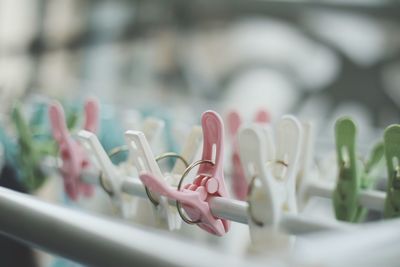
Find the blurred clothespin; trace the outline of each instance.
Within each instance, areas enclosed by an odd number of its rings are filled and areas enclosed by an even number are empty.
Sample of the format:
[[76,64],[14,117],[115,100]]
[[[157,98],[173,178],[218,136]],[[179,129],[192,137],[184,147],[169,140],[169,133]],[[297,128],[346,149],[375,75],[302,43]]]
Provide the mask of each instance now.
[[[180,178],[190,163],[194,160],[201,142],[201,129],[195,125],[187,138],[180,155],[172,152],[163,153],[155,158],[145,136],[142,132],[134,131],[127,131],[125,135],[130,149],[130,154],[139,173],[146,172],[152,175],[156,178],[167,183],[172,186],[177,186]],[[150,201],[152,202],[157,220],[157,224],[160,225],[165,222],[170,230],[179,229],[182,222],[174,208],[170,207],[167,198],[151,192],[146,188],[146,191]],[[162,172],[158,164],[158,161],[167,158],[175,158],[177,159],[171,172]]]
[[17,155],[18,153],[17,149],[17,145],[7,133],[6,133],[4,128],[0,125],[0,143],[2,146],[2,153],[3,151],[2,158],[2,163],[0,166],[0,170],[3,168],[4,164],[9,164],[17,169],[16,162],[17,164]]
[[[81,193],[85,196],[91,196],[93,192],[93,187],[80,181],[80,176],[83,169],[88,168],[90,164],[83,148],[71,135],[68,129],[63,109],[60,103],[54,101],[49,108],[49,115],[54,139],[55,139],[59,146],[59,153],[62,163],[60,170],[64,180],[64,187],[66,192],[71,199],[76,200]],[[85,104],[85,120],[82,128],[91,132],[96,132],[98,125],[98,118],[99,108],[97,100],[93,99],[88,99]]]
[[400,217],[400,125],[391,125],[385,130],[384,137],[384,142],[386,163],[388,179],[387,182],[387,193],[385,202],[384,215],[387,218]]
[[299,164],[298,173],[296,179],[296,189],[299,190],[302,183],[304,179],[308,179],[309,174],[310,176],[310,171],[312,167],[312,163],[314,155],[315,138],[314,129],[314,125],[310,122],[302,122],[302,129],[303,135],[302,133],[301,150],[301,155],[299,159]]
[[12,118],[17,131],[19,148],[18,158],[20,163],[19,166],[21,169],[23,182],[29,191],[33,191],[42,186],[46,179],[46,174],[41,170],[40,164],[44,157],[50,155],[54,155],[56,150],[55,143],[49,138],[38,138],[35,136],[35,132],[39,134],[42,129],[42,116],[41,112],[34,112],[33,119],[30,124],[27,122],[22,113],[21,106],[18,102],[13,107]]
[[[125,146],[124,135],[125,130],[132,129],[136,129],[141,126],[141,116],[139,112],[135,110],[116,110],[113,106],[109,105],[102,105],[102,108],[100,116],[101,127],[97,135],[99,139],[101,144],[106,151],[111,151],[116,148]],[[123,162],[128,159],[128,149],[124,149],[123,151],[120,151],[112,156],[111,159],[114,164],[118,164]]]
[[[224,145],[223,141],[224,135],[223,123],[221,118],[215,111],[206,111],[202,116],[203,142],[203,152],[201,160],[193,163],[188,167],[182,176],[177,188],[171,186],[166,183],[164,179],[157,176],[153,173],[148,171],[142,171],[140,174],[140,179],[151,191],[176,201],[179,214],[184,222],[191,224],[196,224],[204,230],[212,234],[220,236],[224,235],[230,229],[230,221],[216,217],[211,213],[209,200],[213,197],[228,197],[228,193],[225,186],[223,164],[223,155]],[[191,183],[187,184],[182,188],[183,180],[193,168],[199,166],[195,180]],[[183,210],[188,214],[184,215]]]
[[251,127],[242,129],[239,134],[239,139],[240,153],[246,177],[249,183],[248,200],[248,222],[253,246],[261,248],[265,248],[271,241],[272,237],[280,237],[276,232],[279,225],[282,214],[286,213],[297,214],[297,205],[295,191],[296,176],[297,172],[300,153],[302,131],[301,126],[297,119],[292,116],[284,116],[278,123],[276,134],[276,152],[268,148],[268,143],[267,136],[260,126],[255,125]]
[[82,130],[78,132],[79,140],[87,151],[87,153],[91,159],[90,161],[100,169],[100,183],[105,192],[110,196],[114,206],[117,210],[120,215],[124,218],[129,218],[132,212],[133,207],[132,203],[123,200],[122,192],[121,187],[123,181],[127,176],[126,170],[124,173],[124,168],[119,168],[119,166],[113,164],[106,152],[101,145],[99,140],[95,134],[86,130]]
[[356,146],[356,140],[357,128],[354,122],[349,118],[345,117],[337,120],[335,127],[335,133],[337,160],[339,171],[337,182],[333,197],[335,212],[337,219],[350,222],[358,222],[364,219],[367,210],[359,205],[359,191],[371,188],[375,183],[377,176],[376,170],[384,154],[384,148],[382,142],[379,142],[373,149],[367,161],[362,163],[357,157]]
[[[237,111],[230,111],[227,116],[227,121],[228,131],[230,135],[231,142],[232,148],[232,154],[231,158],[232,164],[232,188],[235,195],[237,199],[241,200],[245,200],[247,196],[247,192],[248,184],[245,177],[239,154],[238,138],[237,135],[240,128],[242,124],[242,119]],[[268,113],[264,110],[260,110],[256,113],[255,120],[256,123],[261,123],[265,124],[270,121],[270,117]]]
[[[104,190],[111,198],[114,206],[122,217],[126,218],[130,218],[134,212],[134,202],[127,198],[125,199],[122,193],[122,186],[123,182],[128,176],[132,174],[132,167],[133,157],[129,155],[127,161],[116,164],[112,163],[112,157],[113,157],[121,152],[125,152],[128,148],[124,146],[119,146],[111,150],[107,153],[95,134],[84,130],[78,132],[79,140],[82,144],[90,158],[92,163],[94,163],[101,172],[101,184]],[[151,140],[157,138],[164,125],[163,121],[150,118],[144,122],[144,130]]]

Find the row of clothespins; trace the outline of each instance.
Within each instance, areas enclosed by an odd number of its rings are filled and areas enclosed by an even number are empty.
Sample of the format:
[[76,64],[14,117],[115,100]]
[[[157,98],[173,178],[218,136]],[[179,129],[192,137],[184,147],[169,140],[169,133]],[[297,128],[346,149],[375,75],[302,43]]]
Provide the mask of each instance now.
[[[180,227],[182,221],[197,225],[209,233],[221,236],[228,232],[230,225],[229,216],[217,216],[212,207],[212,201],[217,198],[231,200],[229,190],[234,194],[233,204],[246,203],[247,223],[253,240],[261,240],[263,231],[278,226],[284,214],[301,215],[314,197],[323,197],[332,200],[332,208],[338,220],[349,222],[363,222],[369,209],[379,210],[388,218],[400,216],[400,125],[394,125],[387,128],[381,141],[377,142],[369,156],[361,159],[357,151],[357,125],[349,118],[340,118],[335,124],[335,139],[337,160],[332,162],[338,169],[335,180],[324,179],[325,172],[313,165],[315,139],[312,123],[302,122],[293,116],[285,116],[273,125],[266,110],[258,112],[254,122],[242,122],[238,112],[230,112],[227,117],[228,130],[230,135],[230,164],[226,163],[224,125],[221,117],[215,111],[205,111],[201,117],[201,127],[194,126],[183,143],[181,153],[168,152],[156,157],[150,144],[162,127],[162,120],[148,120],[140,130],[126,130],[124,144],[108,151],[104,148],[96,134],[99,124],[99,105],[95,99],[90,99],[84,104],[85,116],[82,129],[72,134],[70,129],[76,128],[77,117],[65,115],[62,105],[54,101],[39,112],[48,114],[53,139],[35,137],[35,123],[27,124],[24,120],[19,106],[14,107],[13,116],[19,135],[20,166],[30,188],[36,188],[43,184],[49,168],[45,159],[54,158],[51,168],[56,168],[63,178],[65,191],[71,200],[93,197],[96,184],[106,192],[119,214],[126,219],[137,211],[137,201],[126,196],[145,194],[152,206],[150,213],[159,222],[172,230]],[[385,161],[387,168],[387,194],[372,188],[384,174],[382,169]],[[170,171],[162,171],[159,162],[170,157],[177,159]],[[112,157],[128,150],[129,154],[125,161],[113,162]],[[195,174],[193,182],[187,182],[190,173]],[[176,207],[171,206],[171,201],[176,201]],[[229,178],[226,185],[225,176]]]

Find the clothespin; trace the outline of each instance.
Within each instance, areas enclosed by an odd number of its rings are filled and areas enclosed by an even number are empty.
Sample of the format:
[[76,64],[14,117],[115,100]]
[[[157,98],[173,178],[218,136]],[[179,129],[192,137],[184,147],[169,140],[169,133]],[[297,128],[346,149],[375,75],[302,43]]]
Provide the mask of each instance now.
[[[87,153],[91,158],[91,162],[97,165],[97,166],[101,171],[101,184],[105,192],[109,194],[113,202],[114,206],[122,217],[127,218],[131,217],[134,211],[134,202],[124,198],[122,192],[122,184],[126,177],[130,175],[131,170],[130,166],[133,161],[130,155],[127,162],[121,162],[118,164],[114,164],[110,158],[114,152],[108,155],[95,134],[84,130],[78,132],[79,140],[87,151]],[[158,136],[164,125],[162,121],[152,118],[145,120],[143,125],[145,129],[146,134],[148,134],[152,140]],[[117,153],[126,149],[123,146],[117,147]]]
[[[171,173],[162,173],[157,163],[157,159],[167,158],[171,153],[164,153],[159,157],[155,158],[145,136],[142,132],[134,131],[127,131],[125,137],[130,149],[130,154],[139,173],[146,172],[152,175],[156,178],[174,186],[178,185],[177,177],[180,177],[184,172],[187,167],[188,162],[191,162],[195,157],[201,141],[201,130],[197,127],[193,127],[191,132],[186,141],[181,155],[173,155],[182,161],[177,160]],[[175,210],[169,206],[168,199],[165,197],[151,193],[146,189],[149,198],[153,204],[155,217],[158,219],[158,224],[162,223],[162,220],[166,222],[169,229],[172,230],[180,228],[181,221]]]
[[33,122],[31,123],[32,127],[31,128],[23,116],[21,111],[21,107],[19,103],[15,103],[12,114],[12,118],[18,132],[19,154],[20,167],[22,172],[23,179],[28,191],[33,191],[39,188],[46,180],[46,175],[41,169],[40,164],[44,156],[49,155],[55,155],[55,145],[52,140],[44,138],[36,139],[32,133],[34,129],[38,129],[42,122],[38,121],[41,114],[34,113]]
[[[202,116],[203,142],[203,150],[202,159],[190,165],[187,169],[182,177],[177,189],[168,185],[165,180],[158,177],[153,173],[146,171],[140,173],[140,179],[151,191],[167,197],[172,200],[176,200],[179,213],[184,221],[191,224],[196,224],[205,231],[220,236],[224,235],[230,229],[230,223],[228,220],[217,218],[211,213],[209,200],[213,197],[228,197],[228,193],[225,186],[223,166],[223,152],[224,146],[223,142],[224,132],[222,119],[215,111],[206,111]],[[199,165],[200,165],[195,180],[191,183],[187,184],[181,189],[179,185],[183,184],[183,180],[190,170]],[[184,216],[181,207],[185,210],[189,217]]]
[[122,173],[121,169],[117,166],[113,164],[111,160],[103,148],[99,140],[95,134],[91,132],[84,130],[80,130],[77,135],[81,143],[87,150],[87,154],[91,156],[92,160],[90,162],[95,164],[101,171],[100,178],[101,184],[104,190],[108,193],[112,200],[114,207],[118,208],[118,213],[122,215],[123,218],[129,218],[132,211],[132,204],[127,201],[123,200],[121,187],[122,183],[126,176],[126,173]]
[[[55,139],[59,146],[59,153],[62,163],[60,170],[64,180],[64,188],[69,197],[73,200],[77,200],[81,193],[87,197],[91,196],[93,193],[93,187],[80,181],[80,177],[82,170],[90,166],[86,153],[80,144],[73,138],[68,130],[63,109],[59,102],[54,101],[49,107],[49,115],[54,139]],[[83,129],[92,132],[96,132],[98,125],[98,115],[99,111],[98,102],[94,99],[88,99],[85,104],[84,111],[85,109],[85,119]]]
[[[162,109],[158,107],[154,107],[152,108],[148,108],[141,110],[143,115],[146,116],[156,117],[163,120],[165,124],[165,131],[163,135],[163,145],[166,151],[179,151],[182,147],[179,141],[174,136],[174,124],[176,121],[176,114],[171,114],[168,110]],[[166,160],[170,167],[173,167],[175,161],[171,158]]]
[[[227,119],[228,131],[231,137],[232,149],[232,154],[231,158],[232,162],[232,183],[233,191],[236,197],[240,200],[245,200],[247,196],[247,191],[248,185],[244,173],[239,154],[239,151],[237,134],[242,123],[242,119],[237,111],[232,111],[228,113]],[[256,113],[255,120],[256,123],[268,123],[270,119],[268,112],[264,110],[260,110]]]
[[387,189],[387,193],[385,203],[384,213],[384,217],[388,218],[399,217],[400,215],[400,125],[391,125],[385,130],[384,135],[384,142],[386,162],[387,170],[388,174]]
[[[123,122],[126,117],[125,115],[117,116],[116,112],[112,106],[106,105],[102,105],[102,109],[100,119],[101,125],[101,129],[99,129],[99,134],[97,135],[103,147],[107,152],[117,147],[121,147],[125,144],[124,139],[124,131]],[[118,164],[127,160],[128,152],[124,150],[123,154],[122,152],[117,155],[114,155],[111,159],[114,164]]]
[[310,171],[314,154],[315,137],[314,136],[314,125],[310,122],[303,122],[302,125],[303,132],[302,137],[301,148],[301,152],[302,156],[299,159],[299,168],[296,180],[296,189],[299,190],[304,178],[307,179]]
[[361,190],[367,189],[373,186],[377,176],[373,172],[379,164],[384,154],[383,144],[380,142],[374,147],[368,161],[363,164],[357,159],[356,148],[356,140],[357,128],[355,124],[350,118],[344,117],[336,121],[335,130],[336,148],[339,173],[335,190],[333,194],[333,197],[335,212],[337,219],[350,222],[357,222],[363,219],[366,213],[366,209],[359,205],[359,194]]
[[284,116],[278,123],[276,135],[276,152],[272,155],[267,155],[274,153],[273,150],[268,149],[268,141],[265,132],[257,125],[247,128],[242,129],[239,134],[239,139],[240,153],[246,177],[249,183],[248,201],[249,205],[248,212],[248,222],[253,245],[263,245],[270,241],[271,234],[274,235],[279,224],[281,215],[285,213],[297,214],[297,206],[295,192],[295,183],[300,153],[301,127],[297,119],[292,116]]
[[0,125],[0,142],[3,148],[3,164],[0,165],[0,169],[1,171],[4,166],[4,164],[10,164],[17,169],[16,165],[18,152],[17,151],[17,146],[15,142],[13,142],[9,135],[6,133],[4,128]]

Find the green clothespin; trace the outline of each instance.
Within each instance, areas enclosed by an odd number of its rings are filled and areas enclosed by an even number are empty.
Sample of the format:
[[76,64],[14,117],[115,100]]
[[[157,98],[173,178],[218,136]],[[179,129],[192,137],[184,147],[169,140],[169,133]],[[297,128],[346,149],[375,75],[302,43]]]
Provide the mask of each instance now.
[[46,177],[40,167],[41,161],[45,155],[54,155],[56,152],[55,147],[56,149],[55,143],[51,139],[45,140],[35,140],[31,129],[22,114],[20,104],[16,103],[13,108],[12,117],[18,133],[19,154],[18,157],[22,174],[23,182],[29,191],[35,191],[46,181]]
[[389,218],[400,217],[400,125],[392,125],[385,129],[384,138],[385,152],[387,169],[389,177],[388,176],[387,194],[385,204],[384,213],[384,217]]
[[337,154],[337,160],[339,168],[339,174],[336,187],[333,194],[333,198],[335,213],[338,220],[353,222],[358,222],[364,219],[367,210],[359,205],[359,191],[371,188],[375,183],[377,176],[375,171],[379,165],[384,153],[383,145],[381,142],[375,145],[367,162],[363,165],[361,161],[357,160],[356,147],[356,139],[357,129],[355,123],[349,118],[345,117],[340,119],[336,122],[335,129],[336,148]]

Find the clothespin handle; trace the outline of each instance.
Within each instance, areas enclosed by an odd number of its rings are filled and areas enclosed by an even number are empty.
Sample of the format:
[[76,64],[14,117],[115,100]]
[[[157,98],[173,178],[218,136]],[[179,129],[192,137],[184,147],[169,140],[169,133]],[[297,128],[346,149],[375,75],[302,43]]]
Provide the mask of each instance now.
[[333,196],[335,212],[337,219],[352,222],[356,221],[357,211],[359,207],[358,198],[361,183],[360,168],[359,163],[357,163],[356,150],[356,139],[357,129],[355,123],[349,118],[345,117],[337,120],[335,127],[335,134],[337,158],[339,173],[336,187]]
[[206,173],[210,175],[213,179],[216,179],[219,185],[217,190],[219,195],[223,196],[227,195],[224,178],[223,162],[224,152],[224,138],[223,123],[221,118],[216,112],[212,111],[205,111],[202,116],[203,142],[203,149],[202,160],[205,161],[209,160],[213,162],[213,165],[207,164],[203,164],[199,166],[198,174],[202,174]]
[[384,216],[387,218],[400,217],[400,125],[392,125],[385,129],[384,140],[386,163],[388,175],[387,194],[385,203]]

